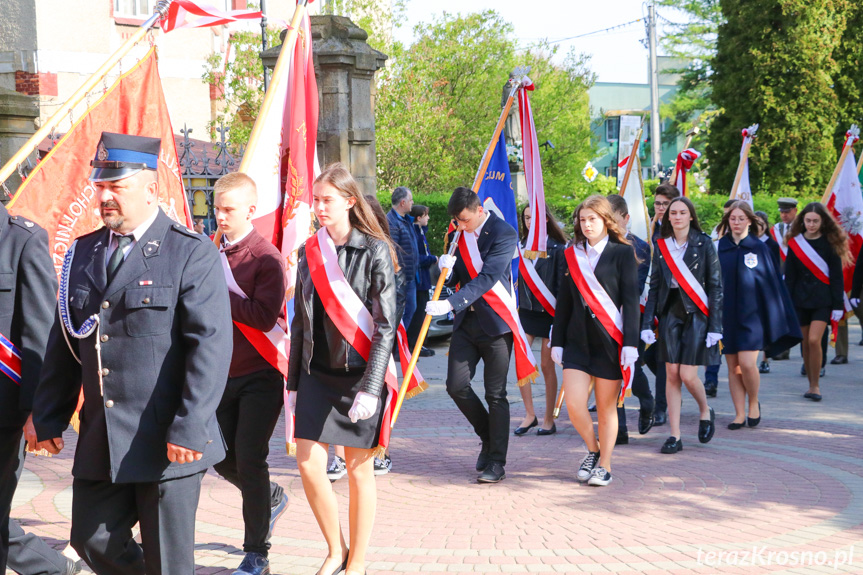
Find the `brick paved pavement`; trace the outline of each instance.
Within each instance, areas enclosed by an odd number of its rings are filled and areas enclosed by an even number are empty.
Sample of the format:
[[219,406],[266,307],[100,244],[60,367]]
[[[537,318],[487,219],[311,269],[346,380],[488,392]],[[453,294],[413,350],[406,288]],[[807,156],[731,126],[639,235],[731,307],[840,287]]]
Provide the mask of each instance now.
[[[657,452],[669,433],[666,425],[643,436],[637,435],[637,401],[628,410],[631,444],[615,449],[614,482],[607,488],[592,488],[574,481],[574,472],[586,449],[563,413],[558,422],[559,434],[545,438],[532,435],[511,439],[506,481],[498,485],[476,485],[473,467],[479,443],[444,391],[446,345],[438,344],[436,356],[419,364],[432,389],[406,404],[393,441],[394,471],[378,478],[379,508],[369,558],[368,573],[480,572],[503,573],[863,573],[863,427],[859,418],[863,408],[863,348],[852,346],[851,364],[829,367],[822,383],[824,401],[817,404],[801,398],[808,385],[799,374],[799,352],[792,350],[792,361],[773,362],[773,373],[762,377],[763,420],[758,429],[726,430],[733,416],[723,365],[719,397],[710,401],[717,414],[717,434],[709,445],[697,443],[697,412],[692,398],[685,394],[682,423],[684,451],[671,457]],[[276,530],[270,559],[274,574],[314,574],[325,552],[323,541],[306,502],[294,460],[285,455],[282,424],[271,442],[270,470],[292,501]],[[67,452],[56,458],[30,458],[12,509],[25,527],[61,548],[68,536],[71,504],[71,457],[76,437],[67,433]],[[241,561],[242,529],[239,492],[211,472],[205,477],[198,516],[196,554],[199,574],[229,573]],[[346,523],[348,485],[345,478],[334,484]],[[514,384],[510,389],[514,428],[524,411]],[[851,328],[852,344],[861,339],[858,325]],[[536,385],[533,394],[541,399],[544,386]]]

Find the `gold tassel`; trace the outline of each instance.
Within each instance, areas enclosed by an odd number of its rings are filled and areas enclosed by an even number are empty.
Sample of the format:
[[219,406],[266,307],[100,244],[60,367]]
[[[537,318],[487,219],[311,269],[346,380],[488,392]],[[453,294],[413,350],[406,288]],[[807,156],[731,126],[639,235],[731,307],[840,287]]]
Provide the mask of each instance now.
[[76,410],[76,412],[74,412],[70,420],[70,425],[72,426],[76,433],[80,433],[80,421],[79,414]]
[[545,251],[528,250],[523,252],[525,258],[533,260],[536,259],[544,259],[548,257],[547,252]]
[[539,372],[536,368],[530,375],[517,381],[517,387],[522,387],[529,384],[534,382],[538,378]]
[[385,456],[386,452],[386,448],[380,445],[377,446],[377,447],[372,450],[372,456],[379,459],[383,459]]
[[291,457],[296,457],[296,450],[297,448],[296,443],[286,443],[286,447],[287,455]]
[[417,396],[423,392],[428,389],[428,385],[426,381],[421,381],[416,387],[406,392],[405,399],[410,399]]

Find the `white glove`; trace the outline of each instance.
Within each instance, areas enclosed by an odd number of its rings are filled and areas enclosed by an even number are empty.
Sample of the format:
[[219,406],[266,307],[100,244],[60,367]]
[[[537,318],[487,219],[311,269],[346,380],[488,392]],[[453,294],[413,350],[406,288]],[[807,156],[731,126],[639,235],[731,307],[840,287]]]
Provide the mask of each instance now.
[[293,416],[295,415],[297,395],[297,391],[287,391],[287,408]]
[[856,309],[859,306],[860,300],[859,298],[852,298],[849,300],[852,306],[852,307]]
[[439,300],[437,301],[429,301],[426,305],[425,312],[427,315],[436,316],[444,315],[450,312],[453,308],[451,304],[446,300]]
[[842,310],[833,310],[831,313],[831,321],[837,322],[842,320],[844,316],[844,311]]
[[551,347],[551,357],[554,362],[562,367],[562,357],[563,347]]
[[621,351],[621,364],[624,369],[630,368],[634,365],[637,360],[639,355],[636,347],[630,346],[624,346]]
[[718,343],[723,338],[722,334],[712,332],[708,332],[706,338],[706,345],[708,348],[712,347]]
[[368,393],[360,391],[356,396],[353,404],[348,413],[352,423],[355,423],[359,420],[364,420],[373,416],[377,409],[378,397]]
[[448,280],[452,273],[455,263],[457,259],[456,256],[445,254],[440,256],[437,263],[440,271],[443,272],[444,269],[448,269],[447,273],[446,278]]
[[656,342],[656,337],[655,333],[651,330],[642,330],[640,334],[640,339],[646,344],[650,345]]

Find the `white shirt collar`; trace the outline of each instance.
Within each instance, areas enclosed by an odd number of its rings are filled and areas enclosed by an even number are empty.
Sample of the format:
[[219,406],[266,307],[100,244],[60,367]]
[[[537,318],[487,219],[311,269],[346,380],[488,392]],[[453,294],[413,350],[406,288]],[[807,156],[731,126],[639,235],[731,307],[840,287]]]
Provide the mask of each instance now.
[[607,235],[598,242],[592,247],[588,242],[587,247],[587,252],[589,253],[594,252],[598,256],[602,254],[609,241],[609,236]]
[[152,215],[129,234],[120,234],[112,230],[111,233],[111,240],[115,236],[131,235],[137,243],[141,239],[158,216],[160,210],[157,206]]
[[673,242],[674,246],[674,248],[679,250],[683,249],[688,246],[688,239],[682,244],[678,244],[676,240],[676,237],[672,235],[671,238]]
[[473,232],[477,238],[479,238],[481,230],[490,217],[490,213],[489,212],[485,212],[485,218],[483,221]]
[[226,247],[232,246],[237,244],[246,238],[254,229],[253,225],[240,237],[233,241],[229,241],[225,235],[222,235],[222,240]]

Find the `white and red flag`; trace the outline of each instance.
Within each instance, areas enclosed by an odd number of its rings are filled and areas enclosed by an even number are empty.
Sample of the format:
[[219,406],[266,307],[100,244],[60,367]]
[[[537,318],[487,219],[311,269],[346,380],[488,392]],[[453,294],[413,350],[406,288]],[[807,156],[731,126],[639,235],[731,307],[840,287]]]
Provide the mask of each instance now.
[[[629,180],[625,183],[627,187],[619,192],[626,202],[630,217],[629,232],[647,242],[651,243],[651,219],[647,207],[644,192],[640,161],[636,153]],[[629,161],[628,156],[623,163],[624,165]]]
[[[173,0],[166,15],[161,21],[161,27],[165,33],[178,29],[207,27],[230,24],[239,20],[260,20],[263,12],[247,9],[224,11],[205,3],[197,3],[190,0]],[[198,16],[198,18],[189,19],[189,15]]]
[[747,202],[749,206],[754,208],[750,183],[748,158],[749,150],[756,135],[758,123],[743,130],[742,133],[743,141],[740,154],[740,173],[741,173],[737,187],[731,191],[730,200],[738,200]]
[[681,152],[678,156],[676,166],[676,180],[674,184],[680,191],[683,196],[688,196],[687,178],[686,174],[690,171],[694,164],[700,157],[701,153],[691,147]]
[[528,92],[534,90],[534,84],[529,78],[525,77],[518,91],[518,103],[522,137],[522,146],[526,184],[531,221],[523,252],[523,256],[529,259],[533,259],[545,257],[547,252],[547,238],[546,207],[544,195],[544,188],[540,155],[533,115]]
[[848,149],[834,185],[823,203],[847,233],[849,238],[849,247],[852,257],[852,263],[847,265],[843,268],[844,286],[846,292],[850,291],[854,270],[854,265],[863,243],[863,195],[858,177],[855,158],[852,146],[859,138],[859,131],[853,126],[846,135],[846,141],[845,145]]

